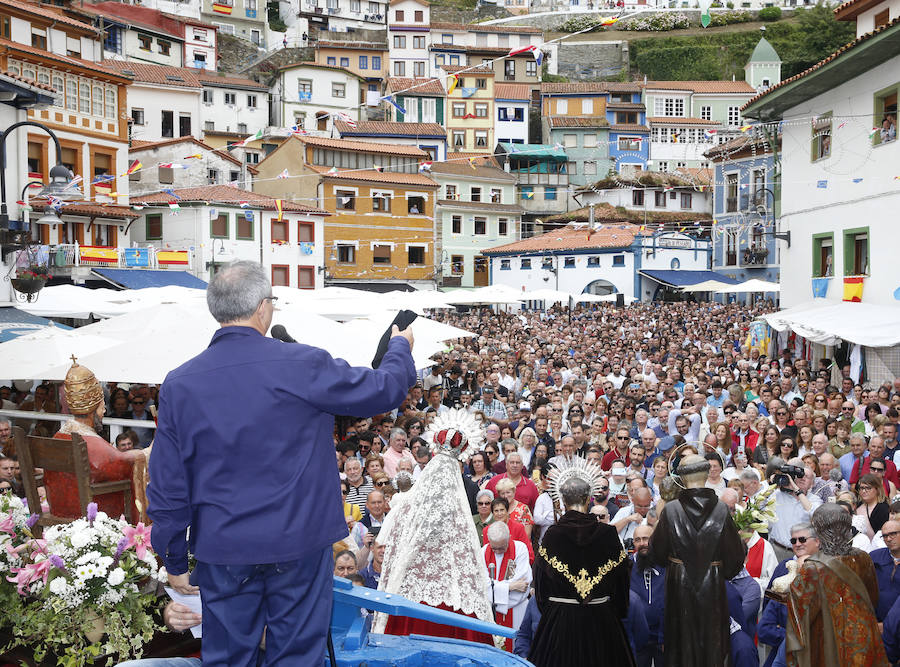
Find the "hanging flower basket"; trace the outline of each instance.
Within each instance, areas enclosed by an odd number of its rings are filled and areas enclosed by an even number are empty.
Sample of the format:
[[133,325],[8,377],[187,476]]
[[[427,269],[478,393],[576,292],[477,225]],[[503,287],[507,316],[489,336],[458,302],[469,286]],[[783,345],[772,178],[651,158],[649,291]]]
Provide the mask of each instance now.
[[15,278],[11,279],[12,286],[17,292],[30,295],[38,293],[45,286],[47,279],[43,277],[24,277],[20,278]]

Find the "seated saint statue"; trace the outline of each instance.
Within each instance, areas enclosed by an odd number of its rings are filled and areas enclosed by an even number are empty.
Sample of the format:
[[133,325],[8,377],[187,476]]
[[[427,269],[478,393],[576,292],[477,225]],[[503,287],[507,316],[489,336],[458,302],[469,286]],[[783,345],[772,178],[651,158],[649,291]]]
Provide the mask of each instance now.
[[[132,479],[132,499],[144,497],[144,490],[135,488],[134,475],[135,469],[146,468],[146,456],[141,449],[122,452],[98,435],[97,430],[101,429],[105,408],[102,388],[93,373],[85,367],[78,364],[73,357],[73,365],[69,370],[65,379],[66,400],[73,418],[63,423],[54,438],[71,440],[73,432],[79,434],[86,443],[90,468],[90,483],[97,483]],[[44,484],[51,513],[55,516],[75,519],[84,515],[84,509],[80,505],[75,474],[45,470],[44,475]],[[140,511],[133,501],[126,509],[124,492],[114,492],[93,497],[99,509],[114,518],[124,514],[128,521],[135,523],[140,520]]]

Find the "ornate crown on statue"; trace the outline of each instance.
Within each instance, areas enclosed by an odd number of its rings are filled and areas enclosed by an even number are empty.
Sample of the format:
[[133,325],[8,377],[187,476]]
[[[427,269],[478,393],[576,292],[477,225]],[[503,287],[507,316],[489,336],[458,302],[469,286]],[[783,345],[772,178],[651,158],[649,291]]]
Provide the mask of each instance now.
[[598,492],[600,481],[604,478],[601,468],[595,463],[579,457],[575,456],[570,459],[564,460],[557,464],[552,465],[548,477],[549,484],[548,492],[557,504],[561,503],[561,496],[560,489],[567,480],[578,477],[590,485],[590,495],[594,496]]
[[478,419],[464,409],[450,409],[449,411],[437,416],[428,428],[427,433],[431,435],[432,449],[435,454],[445,454],[464,462],[474,453],[479,451],[484,440],[483,427]]

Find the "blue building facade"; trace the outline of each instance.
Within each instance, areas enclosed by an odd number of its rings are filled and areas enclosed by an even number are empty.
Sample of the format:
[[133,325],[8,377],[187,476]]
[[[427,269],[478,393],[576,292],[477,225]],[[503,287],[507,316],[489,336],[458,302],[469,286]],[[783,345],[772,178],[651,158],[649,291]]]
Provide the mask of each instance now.
[[[704,154],[712,163],[714,169],[713,198],[713,269],[740,282],[756,279],[778,283],[780,278],[779,263],[779,251],[774,234],[779,201],[777,193],[775,152],[765,139],[760,137],[742,137],[710,149]],[[737,294],[737,300],[749,300],[750,294]],[[777,293],[767,293],[765,297],[777,300]],[[780,140],[775,149],[780,151]]]
[[642,91],[639,83],[606,83],[606,117],[609,124],[609,157],[618,173],[647,170],[649,157],[650,145],[649,138],[650,134],[645,107],[642,101]]

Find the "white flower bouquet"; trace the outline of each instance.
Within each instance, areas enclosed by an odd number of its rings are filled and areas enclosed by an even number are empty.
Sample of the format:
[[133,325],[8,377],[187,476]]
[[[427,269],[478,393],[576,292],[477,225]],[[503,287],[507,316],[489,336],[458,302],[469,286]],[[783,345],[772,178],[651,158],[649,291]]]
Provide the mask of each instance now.
[[761,531],[767,532],[770,522],[776,521],[774,492],[777,487],[771,484],[767,489],[759,493],[748,501],[746,508],[737,508],[733,516],[733,520],[739,532]]
[[[129,525],[124,519],[111,519],[91,502],[86,517],[70,523],[47,527],[41,539],[35,539],[29,531],[37,516],[26,518],[24,533],[28,539],[19,547],[18,562],[7,561],[8,571],[5,576],[21,599],[20,612],[12,621],[13,646],[25,646],[34,651],[35,662],[40,662],[48,652],[56,655],[61,665],[92,664],[99,656],[108,656],[108,665],[140,655],[144,644],[151,639],[157,627],[153,616],[158,604],[156,595],[157,563],[150,546],[150,528]],[[20,513],[10,514],[15,522],[21,519]]]

